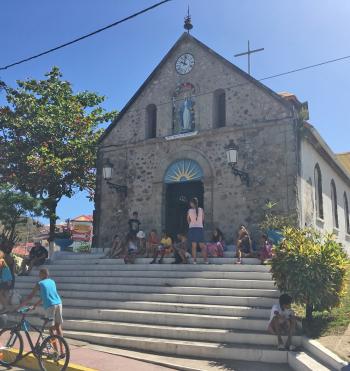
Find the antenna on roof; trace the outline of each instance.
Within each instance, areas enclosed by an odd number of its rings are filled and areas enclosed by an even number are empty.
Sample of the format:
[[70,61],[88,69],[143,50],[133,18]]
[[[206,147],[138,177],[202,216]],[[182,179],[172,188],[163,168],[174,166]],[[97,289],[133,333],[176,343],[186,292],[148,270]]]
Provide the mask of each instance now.
[[188,6],[188,10],[187,15],[184,20],[184,29],[187,30],[188,35],[189,34],[191,29],[193,28],[193,26],[191,22],[191,18],[189,10],[189,4]]

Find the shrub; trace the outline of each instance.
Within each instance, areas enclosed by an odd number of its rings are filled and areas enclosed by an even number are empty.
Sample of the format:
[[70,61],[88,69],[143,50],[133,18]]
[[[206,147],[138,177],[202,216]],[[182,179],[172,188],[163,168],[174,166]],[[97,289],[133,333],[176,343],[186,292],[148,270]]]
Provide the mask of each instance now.
[[271,264],[272,274],[277,286],[281,292],[286,292],[293,296],[295,302],[306,306],[306,319],[311,321],[313,309],[326,310],[339,305],[341,297],[345,294],[345,284],[347,269],[349,262],[346,254],[339,243],[335,241],[333,235],[329,234],[323,235],[313,229],[309,228],[302,229],[291,227],[287,227],[283,229],[284,239],[281,244],[276,247],[275,254]]
[[91,251],[91,245],[88,243],[83,243],[75,247],[73,247],[73,251],[77,253],[90,253]]

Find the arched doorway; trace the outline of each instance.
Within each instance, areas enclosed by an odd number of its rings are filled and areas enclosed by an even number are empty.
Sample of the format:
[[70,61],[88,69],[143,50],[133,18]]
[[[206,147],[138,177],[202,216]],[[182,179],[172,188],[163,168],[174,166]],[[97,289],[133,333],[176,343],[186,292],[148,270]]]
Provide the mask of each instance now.
[[194,197],[198,198],[200,207],[204,207],[203,203],[204,199],[203,171],[200,166],[196,161],[188,159],[181,159],[171,164],[168,168],[165,174],[164,181],[166,186],[165,209],[165,226],[168,233],[174,238],[175,238],[178,233],[187,233],[188,227],[186,217],[190,199]]

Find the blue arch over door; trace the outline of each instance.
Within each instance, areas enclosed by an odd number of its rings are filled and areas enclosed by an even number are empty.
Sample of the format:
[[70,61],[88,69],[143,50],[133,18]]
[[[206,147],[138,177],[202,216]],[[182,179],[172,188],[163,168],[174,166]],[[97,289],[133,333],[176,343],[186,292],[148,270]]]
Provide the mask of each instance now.
[[167,170],[164,177],[164,181],[166,184],[177,183],[181,183],[191,181],[201,180],[203,177],[203,172],[201,167],[196,161],[188,159],[183,159],[175,162],[170,165]]

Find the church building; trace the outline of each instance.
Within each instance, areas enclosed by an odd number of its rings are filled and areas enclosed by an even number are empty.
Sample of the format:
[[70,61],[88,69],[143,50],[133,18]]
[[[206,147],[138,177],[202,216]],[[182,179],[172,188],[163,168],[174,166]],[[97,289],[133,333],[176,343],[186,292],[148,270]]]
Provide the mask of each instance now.
[[246,225],[256,240],[259,235],[259,224],[264,218],[266,201],[276,202],[276,212],[285,215],[294,215],[301,226],[314,226],[322,230],[334,232],[342,243],[350,249],[349,201],[350,195],[349,154],[335,155],[311,124],[306,121],[305,106],[294,95],[287,93],[278,94],[219,55],[188,33],[184,33],[178,40],[104,133],[99,142],[94,222],[94,243],[96,247],[110,247],[114,235],[127,233],[127,221],[134,211],[138,212],[142,230],[147,233],[152,229],[165,230],[172,236],[187,230],[186,215],[191,197],[197,197],[205,212],[205,229],[208,239],[214,227],[219,227],[231,244],[240,224]]

